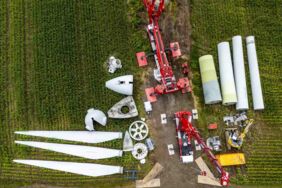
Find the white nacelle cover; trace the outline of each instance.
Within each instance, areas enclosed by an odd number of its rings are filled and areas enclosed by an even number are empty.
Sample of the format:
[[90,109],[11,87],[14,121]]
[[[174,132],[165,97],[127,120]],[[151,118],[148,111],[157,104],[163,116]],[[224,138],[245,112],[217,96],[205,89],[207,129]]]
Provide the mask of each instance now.
[[68,172],[81,175],[90,176],[94,177],[101,176],[116,174],[122,174],[123,172],[123,167],[117,166],[104,165],[89,163],[84,163],[68,162],[54,161],[34,160],[13,160],[14,162],[24,164],[40,167],[55,170],[61,171]]
[[107,122],[107,118],[105,114],[101,111],[100,110],[96,110],[93,108],[92,108],[87,111],[87,115],[85,117],[85,123],[86,129],[90,131],[94,131],[94,129],[93,120],[94,120],[100,124],[104,126],[105,126]]
[[118,93],[126,95],[132,95],[133,93],[133,75],[127,75],[123,76],[117,77],[106,82],[106,84],[105,84],[107,88],[112,90]]

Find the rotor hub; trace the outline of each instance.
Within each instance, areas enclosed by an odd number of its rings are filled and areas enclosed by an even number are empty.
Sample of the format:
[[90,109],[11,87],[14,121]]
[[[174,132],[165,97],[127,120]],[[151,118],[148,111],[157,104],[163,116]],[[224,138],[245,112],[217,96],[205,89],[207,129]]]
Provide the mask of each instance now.
[[144,139],[148,136],[149,131],[148,127],[146,123],[142,121],[136,121],[132,123],[129,128],[129,133],[132,139],[137,140],[135,141],[140,141]]

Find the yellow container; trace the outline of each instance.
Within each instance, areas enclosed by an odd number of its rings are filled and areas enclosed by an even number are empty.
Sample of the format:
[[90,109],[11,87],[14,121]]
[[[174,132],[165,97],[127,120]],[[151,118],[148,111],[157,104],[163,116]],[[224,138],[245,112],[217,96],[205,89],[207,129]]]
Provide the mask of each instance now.
[[222,166],[231,166],[242,165],[246,164],[245,159],[245,157],[243,153],[228,153],[226,154],[222,154],[216,155],[216,157],[218,161],[221,165]]

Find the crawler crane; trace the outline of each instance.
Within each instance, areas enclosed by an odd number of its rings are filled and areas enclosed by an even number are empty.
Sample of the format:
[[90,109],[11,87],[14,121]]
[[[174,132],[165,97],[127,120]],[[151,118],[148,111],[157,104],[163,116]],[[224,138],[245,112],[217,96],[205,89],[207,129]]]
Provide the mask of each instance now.
[[220,180],[220,184],[223,186],[228,186],[229,184],[229,173],[225,171],[221,165],[219,163],[216,158],[213,154],[210,149],[205,143],[203,139],[201,137],[199,133],[196,129],[192,124],[192,113],[187,111],[180,111],[175,113],[176,127],[177,134],[178,136],[178,140],[180,151],[180,156],[182,157],[186,157],[184,156],[188,154],[183,152],[185,149],[184,149],[187,144],[184,144],[184,142],[191,143],[191,139],[195,139],[201,147],[207,156],[209,160],[216,169],[220,174],[221,175]]
[[[166,49],[165,50],[164,46],[159,26],[158,22],[160,16],[164,9],[165,3],[164,5],[164,0],[143,0],[144,5],[148,13],[149,19],[149,23],[146,28],[150,41],[156,67],[155,66],[154,73],[154,78],[160,83],[156,87],[148,88],[145,91],[149,102],[154,102],[158,99],[156,97],[159,95],[171,93],[179,91],[182,91],[182,93],[191,92],[191,87],[188,78],[181,78],[177,81],[175,77],[171,66],[166,55],[170,55],[174,58],[181,56],[181,53],[178,42],[170,43],[170,48]],[[137,52],[136,55],[138,63],[140,67],[147,65],[147,57],[144,52]]]

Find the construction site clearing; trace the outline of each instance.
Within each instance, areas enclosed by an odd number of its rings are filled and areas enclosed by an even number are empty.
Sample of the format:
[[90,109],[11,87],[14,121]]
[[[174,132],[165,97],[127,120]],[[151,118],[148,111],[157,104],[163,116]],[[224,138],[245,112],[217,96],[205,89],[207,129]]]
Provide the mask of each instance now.
[[[236,175],[230,171],[229,167],[245,166],[248,162],[241,147],[245,144],[247,134],[255,124],[255,120],[248,117],[247,112],[249,108],[246,87],[246,83],[241,35],[232,38],[233,61],[231,53],[229,42],[222,42],[218,44],[218,48],[220,80],[219,84],[213,57],[208,54],[199,58],[205,105],[210,105],[221,103],[226,106],[236,105],[237,114],[227,114],[222,118],[222,122],[212,122],[206,126],[210,132],[217,130],[219,126],[225,126],[224,135],[211,135],[204,140],[201,133],[195,126],[198,122],[198,110],[193,108],[189,110],[178,109],[177,111],[159,114],[161,126],[173,126],[176,132],[170,132],[176,136],[177,146],[169,143],[165,146],[155,142],[154,136],[149,134],[152,122],[149,115],[154,111],[155,104],[164,95],[172,95],[179,93],[190,96],[192,92],[192,83],[186,74],[190,72],[188,63],[181,64],[183,77],[177,78],[170,61],[174,61],[182,56],[179,42],[173,42],[165,49],[159,24],[159,20],[165,8],[165,0],[154,1],[143,0],[144,6],[148,14],[149,22],[146,29],[151,47],[151,53],[140,52],[136,53],[137,66],[145,69],[150,63],[154,62],[153,76],[158,85],[145,89],[142,95],[146,97],[144,102],[145,117],[140,117],[133,93],[134,89],[134,76],[130,74],[119,76],[105,82],[105,87],[124,96],[122,100],[118,101],[105,113],[101,110],[94,108],[88,109],[84,120],[86,131],[63,131],[53,130],[46,131],[42,130],[36,131],[32,130],[18,131],[14,133],[37,137],[42,137],[83,143],[94,144],[116,140],[123,143],[123,148],[107,148],[90,146],[15,140],[16,144],[43,149],[68,155],[97,160],[118,157],[122,157],[125,152],[130,152],[134,158],[140,162],[141,166],[149,160],[148,155],[154,152],[156,147],[165,147],[167,152],[162,155],[177,155],[182,165],[197,164],[199,172],[197,178],[197,183],[215,186],[223,186],[227,187],[231,185],[230,178]],[[125,173],[126,169],[119,164],[111,165],[89,163],[16,159],[12,161],[17,163],[93,177],[105,176]],[[246,39],[252,91],[254,104],[254,110],[264,110],[264,105],[257,59],[254,36],[250,36]],[[146,187],[162,187],[162,180],[159,176],[162,172],[168,170],[156,160],[154,167],[142,180],[138,180],[134,175],[132,179],[137,188]],[[96,131],[95,126],[107,126],[107,118],[118,119],[125,119],[136,118],[129,126],[126,132],[116,132]],[[122,61],[111,55],[107,61],[108,73],[113,74],[122,68]],[[196,157],[200,152],[206,158]],[[174,124],[168,121],[173,118]]]

